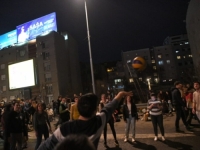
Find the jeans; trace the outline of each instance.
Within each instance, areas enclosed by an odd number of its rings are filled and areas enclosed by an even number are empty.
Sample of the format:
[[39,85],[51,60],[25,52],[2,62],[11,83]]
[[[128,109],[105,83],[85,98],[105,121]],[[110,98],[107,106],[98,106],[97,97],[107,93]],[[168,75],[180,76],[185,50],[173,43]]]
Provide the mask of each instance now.
[[184,108],[181,106],[175,106],[176,112],[176,116],[175,125],[176,129],[179,129],[179,121],[181,117],[183,123],[184,123],[185,126],[187,126],[186,118],[185,115]]
[[164,132],[163,119],[163,115],[162,114],[160,115],[151,115],[152,125],[153,123],[154,132],[155,136],[158,136],[158,131],[157,126],[159,126],[160,130],[162,136],[164,136]]
[[129,118],[126,118],[126,122],[125,133],[125,137],[128,138],[129,137],[130,125],[131,127],[132,138],[135,138],[135,125],[136,121],[134,116],[133,118],[130,113],[129,115]]
[[23,150],[22,149],[22,143],[23,137],[22,133],[11,133],[10,137],[11,139],[10,150],[16,150],[15,147],[16,149],[16,143],[17,145],[17,150]]
[[[116,142],[117,139],[116,136],[116,132],[114,126],[114,119],[111,115],[111,118],[108,122],[108,123],[110,126],[113,136]],[[104,137],[104,143],[107,143],[107,123],[104,128],[104,135],[103,133]]]
[[42,141],[42,135],[44,135],[45,140],[49,137],[49,133],[47,125],[39,125],[37,128],[37,140],[35,148],[35,150],[37,150]]

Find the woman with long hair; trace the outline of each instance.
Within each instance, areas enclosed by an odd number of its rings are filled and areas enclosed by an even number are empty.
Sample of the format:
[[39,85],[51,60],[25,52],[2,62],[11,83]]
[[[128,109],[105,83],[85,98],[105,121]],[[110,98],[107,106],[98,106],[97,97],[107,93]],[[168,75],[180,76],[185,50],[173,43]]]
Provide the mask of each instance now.
[[[37,150],[37,149],[41,143],[42,139],[42,135],[44,135],[45,141],[49,136],[49,131],[52,132],[51,130],[51,126],[49,121],[47,112],[44,109],[44,105],[42,103],[38,103],[36,110],[35,114],[34,112],[33,123],[34,127],[37,140],[35,148],[35,150]],[[49,130],[48,128],[49,125]]]
[[137,119],[138,121],[138,117],[137,108],[134,102],[133,103],[133,99],[129,96],[128,95],[125,99],[125,104],[123,106],[123,117],[125,124],[126,122],[125,133],[125,137],[124,142],[127,142],[129,135],[130,127],[132,128],[131,132],[132,136],[132,142],[135,142],[135,125]]

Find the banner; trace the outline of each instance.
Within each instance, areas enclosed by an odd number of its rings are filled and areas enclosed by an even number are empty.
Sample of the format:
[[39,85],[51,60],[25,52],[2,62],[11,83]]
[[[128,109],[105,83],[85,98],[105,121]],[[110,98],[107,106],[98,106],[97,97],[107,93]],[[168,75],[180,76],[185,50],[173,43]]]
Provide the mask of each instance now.
[[0,49],[2,49],[9,46],[13,45],[17,43],[17,32],[18,31],[14,30],[12,31],[11,31],[2,35],[0,35]]

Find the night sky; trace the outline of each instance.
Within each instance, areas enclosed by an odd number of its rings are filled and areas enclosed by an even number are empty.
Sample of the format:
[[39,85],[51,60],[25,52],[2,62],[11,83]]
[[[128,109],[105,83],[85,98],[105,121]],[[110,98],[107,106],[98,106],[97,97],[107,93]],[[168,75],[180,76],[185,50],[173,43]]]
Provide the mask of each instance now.
[[[87,0],[89,23],[91,39],[91,45],[94,63],[114,61],[117,60],[121,60],[121,52],[146,48],[150,48],[154,46],[161,46],[166,37],[171,35],[186,34],[186,28],[185,19],[189,0]],[[87,38],[85,13],[84,8],[84,0],[1,0],[0,5],[0,35],[15,29],[19,25],[48,14],[52,12],[56,12],[57,18],[58,32],[66,31],[76,39],[79,45],[79,52],[80,60],[85,62],[89,60],[89,56]]]

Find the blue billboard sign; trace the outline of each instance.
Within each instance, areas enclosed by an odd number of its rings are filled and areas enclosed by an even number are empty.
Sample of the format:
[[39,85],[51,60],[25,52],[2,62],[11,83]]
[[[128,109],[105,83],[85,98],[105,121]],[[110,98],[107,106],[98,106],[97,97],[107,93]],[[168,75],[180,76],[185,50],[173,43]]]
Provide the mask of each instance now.
[[47,15],[36,19],[28,22],[21,25],[17,26],[17,39],[18,43],[20,43],[28,41],[34,39],[39,35],[47,33],[51,31],[57,31],[56,14],[55,12],[52,13]]
[[12,31],[11,31],[2,35],[0,35],[0,49],[7,47],[11,45],[13,45],[17,43],[17,32],[18,31],[14,30]]

